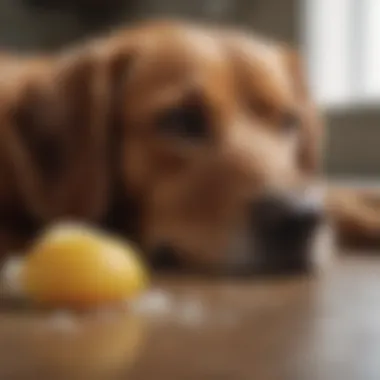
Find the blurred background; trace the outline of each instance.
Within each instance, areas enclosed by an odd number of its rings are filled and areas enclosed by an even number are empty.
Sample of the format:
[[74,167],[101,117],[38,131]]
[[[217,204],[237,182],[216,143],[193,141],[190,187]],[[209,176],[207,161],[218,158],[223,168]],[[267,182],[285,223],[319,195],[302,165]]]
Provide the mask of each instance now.
[[325,161],[326,174],[335,177],[370,179],[380,174],[380,0],[374,0],[0,0],[0,48],[10,48],[25,51],[48,51],[105,31],[118,25],[152,17],[175,16],[244,26],[299,47],[303,51],[307,65],[311,85],[317,101],[324,110],[329,131]]

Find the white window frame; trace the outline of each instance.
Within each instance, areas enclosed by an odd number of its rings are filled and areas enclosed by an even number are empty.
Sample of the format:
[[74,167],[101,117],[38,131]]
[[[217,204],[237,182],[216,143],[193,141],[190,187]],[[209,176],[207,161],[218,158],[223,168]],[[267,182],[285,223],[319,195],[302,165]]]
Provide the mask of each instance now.
[[[380,102],[380,0],[300,0],[301,7],[299,18],[301,23],[302,47],[307,64],[311,86],[318,102],[326,108],[349,108],[355,106],[379,106]],[[376,10],[376,17],[372,17],[365,7],[371,7]],[[375,41],[365,38],[366,33],[375,36]],[[371,25],[377,29],[369,30]],[[371,41],[372,45],[368,46]]]

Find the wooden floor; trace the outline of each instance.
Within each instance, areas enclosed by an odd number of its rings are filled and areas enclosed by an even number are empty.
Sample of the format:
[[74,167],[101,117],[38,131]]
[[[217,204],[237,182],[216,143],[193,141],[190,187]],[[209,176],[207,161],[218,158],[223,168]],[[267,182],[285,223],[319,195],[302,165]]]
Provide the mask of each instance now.
[[380,380],[380,257],[345,258],[320,278],[304,279],[228,282],[193,279],[168,279],[156,282],[154,290],[128,312],[120,310],[79,315],[13,309],[3,304],[0,314],[0,379],[54,379],[207,380]]

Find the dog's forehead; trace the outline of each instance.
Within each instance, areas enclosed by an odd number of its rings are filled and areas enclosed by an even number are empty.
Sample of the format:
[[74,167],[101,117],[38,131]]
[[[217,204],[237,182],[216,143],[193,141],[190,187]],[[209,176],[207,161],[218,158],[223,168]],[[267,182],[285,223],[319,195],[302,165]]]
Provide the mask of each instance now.
[[281,45],[269,40],[242,32],[232,31],[224,34],[224,41],[232,56],[232,59],[239,61],[240,65],[245,67],[244,74],[249,76],[249,74],[257,74],[266,79],[266,83],[273,91],[286,98],[290,99],[294,96],[293,80],[290,74],[287,58],[288,58],[286,48]]
[[213,97],[217,95],[226,98],[231,96],[232,92],[233,80],[226,50],[222,45],[220,40],[213,34],[193,28],[179,27],[160,30],[156,34],[153,30],[143,34],[137,43],[138,47],[136,57],[130,77],[130,88],[133,88],[133,96],[135,100],[139,93],[145,99],[149,97],[165,99],[165,93],[169,97],[181,96],[181,93],[189,92],[193,89],[201,89],[203,94],[207,93]]
[[[236,94],[236,79],[244,77],[245,86],[252,84],[252,91],[266,92],[283,103],[284,99],[288,102],[293,96],[292,83],[286,63],[284,50],[275,44],[241,32],[233,32],[214,29],[180,25],[170,26],[158,29],[150,29],[140,34],[138,39],[139,57],[132,79],[138,88],[145,93],[161,91],[168,87],[185,88],[198,83],[204,91],[216,94],[220,97],[230,98]],[[237,68],[234,63],[237,59],[241,66]],[[259,82],[256,86],[257,77]]]
[[201,75],[205,73],[210,74],[215,73],[215,70],[223,70],[226,65],[226,53],[215,35],[206,31],[188,27],[172,27],[170,28],[162,29],[155,32],[150,30],[149,33],[143,34],[139,42],[140,48],[140,70],[161,75],[165,73],[179,76],[182,80],[186,75]]

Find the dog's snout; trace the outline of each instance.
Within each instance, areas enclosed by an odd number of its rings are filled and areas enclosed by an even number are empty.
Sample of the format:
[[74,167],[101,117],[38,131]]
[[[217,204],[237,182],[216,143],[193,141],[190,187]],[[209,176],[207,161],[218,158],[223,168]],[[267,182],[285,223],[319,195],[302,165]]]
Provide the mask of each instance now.
[[303,272],[309,270],[310,248],[311,242],[322,217],[322,204],[321,199],[311,199],[305,196],[292,197],[278,196],[267,196],[253,203],[251,210],[251,226],[255,239],[256,247],[255,252],[257,268],[259,271],[270,272]]
[[306,227],[315,224],[320,220],[322,213],[322,205],[317,201],[301,197],[298,198],[294,197],[267,196],[253,203],[251,206],[251,219],[254,224],[259,223],[261,226],[267,224],[273,227],[277,225],[281,225],[291,227]]

